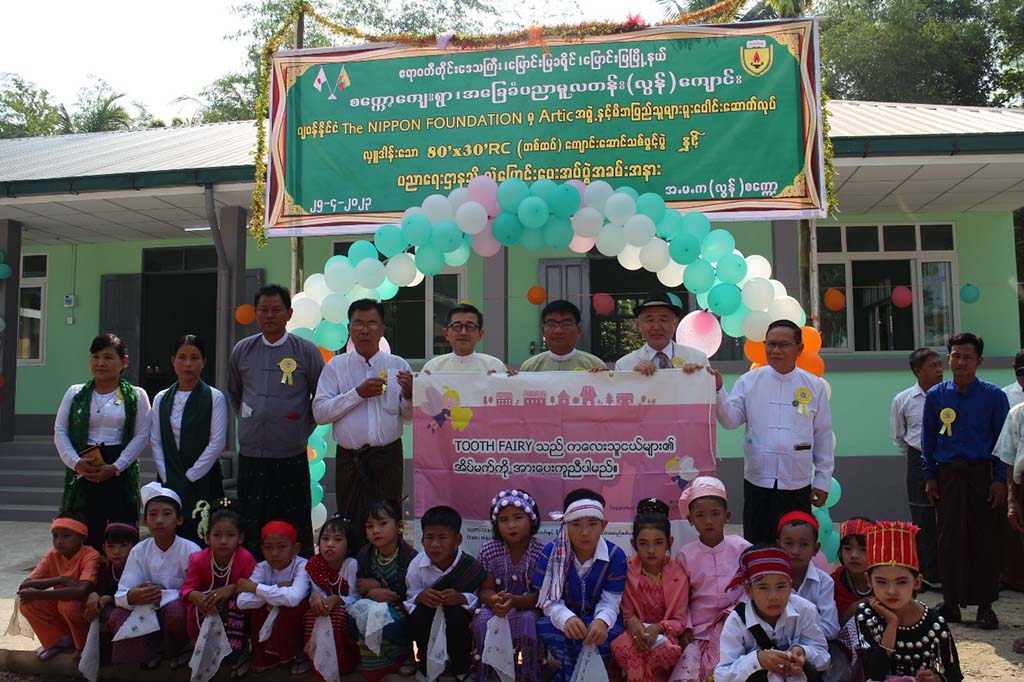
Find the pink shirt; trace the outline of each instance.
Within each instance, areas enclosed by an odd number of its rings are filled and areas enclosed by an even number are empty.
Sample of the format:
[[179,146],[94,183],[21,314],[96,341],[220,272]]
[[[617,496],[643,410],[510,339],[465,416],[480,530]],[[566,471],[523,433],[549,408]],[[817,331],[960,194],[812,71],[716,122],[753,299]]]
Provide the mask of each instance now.
[[705,545],[698,539],[683,546],[675,558],[689,577],[688,626],[696,637],[700,637],[715,622],[722,611],[736,602],[744,594],[741,585],[726,592],[726,587],[736,574],[740,554],[752,545],[740,536],[726,535],[721,543],[712,548]]

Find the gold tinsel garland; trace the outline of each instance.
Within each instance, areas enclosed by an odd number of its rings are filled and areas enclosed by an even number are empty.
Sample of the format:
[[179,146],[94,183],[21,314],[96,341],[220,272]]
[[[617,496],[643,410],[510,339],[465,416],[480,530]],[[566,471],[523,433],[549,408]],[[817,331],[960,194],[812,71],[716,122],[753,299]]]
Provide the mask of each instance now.
[[[469,36],[451,35],[446,41],[437,35],[417,34],[374,34],[341,25],[319,14],[307,0],[296,0],[277,31],[264,47],[261,54],[258,90],[255,106],[257,141],[255,153],[255,184],[252,197],[253,215],[249,231],[261,249],[268,242],[265,233],[265,198],[267,167],[267,128],[269,117],[269,81],[272,55],[282,45],[302,14],[314,19],[335,34],[362,41],[376,43],[389,42],[414,47],[432,47],[439,46],[463,49],[495,48],[521,44],[535,45],[548,52],[544,37],[556,37],[569,42],[597,36],[619,34],[642,30],[649,27],[639,16],[630,15],[626,22],[589,22],[541,27],[536,25],[517,32]],[[702,20],[712,23],[723,23],[734,19],[745,0],[721,0],[707,8],[684,14],[672,20],[657,25],[665,26],[680,25]],[[826,184],[830,207],[834,204],[834,171],[832,144],[827,134],[829,129],[823,100],[823,131],[825,143]]]

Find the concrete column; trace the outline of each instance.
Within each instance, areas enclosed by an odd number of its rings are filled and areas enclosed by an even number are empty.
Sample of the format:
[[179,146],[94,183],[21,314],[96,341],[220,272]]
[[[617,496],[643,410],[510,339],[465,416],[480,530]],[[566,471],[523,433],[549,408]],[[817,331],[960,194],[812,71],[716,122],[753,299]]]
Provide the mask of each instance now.
[[485,320],[485,335],[483,341],[483,351],[505,361],[508,356],[508,249],[503,247],[499,253],[487,259],[483,274],[483,295],[482,310]]
[[801,302],[801,280],[800,257],[799,221],[777,221],[772,221],[771,233],[772,237],[772,244],[773,278],[783,283],[792,297]]
[[0,317],[6,325],[0,335],[0,375],[5,381],[0,393],[0,442],[9,442],[14,439],[17,366],[17,348],[22,226],[20,222],[8,219],[0,219],[0,251],[4,252],[4,262],[10,266],[13,272],[9,278],[0,282]]
[[[242,327],[235,321],[234,312],[238,305],[244,304],[245,290],[246,246],[248,234],[246,227],[246,208],[234,206],[220,209],[217,219],[225,254],[218,261],[217,313],[219,318],[218,328],[216,385],[226,394],[228,379],[228,368],[230,353],[240,337]],[[232,450],[235,440],[235,422],[232,414],[228,422],[227,447]]]

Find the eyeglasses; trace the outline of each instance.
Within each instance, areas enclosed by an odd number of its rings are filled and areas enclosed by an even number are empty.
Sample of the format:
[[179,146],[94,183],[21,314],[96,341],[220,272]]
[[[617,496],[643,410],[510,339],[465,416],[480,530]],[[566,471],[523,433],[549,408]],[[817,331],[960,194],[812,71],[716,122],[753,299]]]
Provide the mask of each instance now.
[[381,323],[374,321],[367,322],[358,320],[349,323],[349,327],[354,330],[363,331],[361,330],[377,331],[382,327]]
[[464,331],[468,333],[473,333],[479,330],[480,326],[472,322],[466,323],[455,322],[448,325],[447,330],[457,333],[461,333]]
[[577,326],[577,323],[571,320],[564,320],[560,322],[552,321],[547,321],[543,323],[543,328],[548,331],[554,331],[559,329],[567,331]]
[[275,316],[280,315],[286,312],[288,308],[280,307],[261,307],[256,307],[256,313],[262,316],[271,315]]
[[779,350],[786,351],[798,344],[791,342],[765,342],[765,348],[768,350]]

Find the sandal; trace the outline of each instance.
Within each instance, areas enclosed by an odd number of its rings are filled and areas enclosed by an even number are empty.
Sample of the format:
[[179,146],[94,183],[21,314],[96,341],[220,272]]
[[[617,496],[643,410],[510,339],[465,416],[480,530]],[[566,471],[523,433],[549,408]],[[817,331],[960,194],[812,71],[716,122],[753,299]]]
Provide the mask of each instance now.
[[37,656],[40,661],[48,661],[63,651],[59,646],[55,646],[48,649],[41,647],[38,648],[36,652]]
[[985,606],[980,608],[979,606],[976,618],[976,623],[979,628],[985,630],[995,630],[999,628],[999,623],[998,619],[990,606]]
[[242,654],[230,669],[229,679],[235,680],[243,678],[250,671],[251,665],[251,657],[246,654]]
[[313,668],[310,660],[307,655],[302,655],[293,661],[290,671],[291,675],[297,676],[306,674]]

